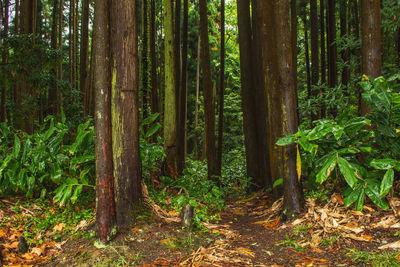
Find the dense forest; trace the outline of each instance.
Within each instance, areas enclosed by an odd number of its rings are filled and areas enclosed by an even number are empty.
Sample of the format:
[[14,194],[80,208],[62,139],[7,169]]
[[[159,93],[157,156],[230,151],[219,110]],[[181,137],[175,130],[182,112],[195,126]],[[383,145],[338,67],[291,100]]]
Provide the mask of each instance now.
[[[315,251],[325,240],[332,249],[347,249],[348,260],[386,266],[399,265],[400,254],[380,254],[342,240],[371,241],[378,221],[385,221],[388,226],[382,232],[395,239],[400,233],[395,231],[400,211],[399,185],[400,155],[400,2],[396,0],[198,0],[129,0],[0,0],[0,57],[0,256],[0,265],[27,264],[67,264],[56,259],[62,244],[77,251],[75,242],[89,243],[97,249],[110,249],[113,258],[107,264],[122,266],[148,263],[173,265],[220,264],[246,265],[266,263],[295,264],[277,251],[268,253],[237,247],[231,258],[217,258],[203,242],[218,244],[218,235],[225,235],[225,249],[239,241],[228,235],[229,230],[214,230],[231,219],[241,236],[241,228],[260,227],[269,231],[266,236],[282,236],[271,247],[284,246],[299,251]],[[165,225],[167,233],[177,231],[178,240],[169,236],[158,242],[166,249],[177,251],[176,242],[185,250],[178,261],[155,252],[132,252],[132,245],[122,252],[118,248],[133,230],[137,236],[143,233],[144,225]],[[308,235],[308,242],[300,242],[298,227]],[[341,257],[324,260],[333,265],[340,263]],[[330,227],[350,232],[346,236],[333,231]],[[321,263],[313,253],[311,263]],[[258,242],[269,252],[269,243]],[[288,224],[294,232],[284,232]],[[253,260],[243,259],[245,254]]]

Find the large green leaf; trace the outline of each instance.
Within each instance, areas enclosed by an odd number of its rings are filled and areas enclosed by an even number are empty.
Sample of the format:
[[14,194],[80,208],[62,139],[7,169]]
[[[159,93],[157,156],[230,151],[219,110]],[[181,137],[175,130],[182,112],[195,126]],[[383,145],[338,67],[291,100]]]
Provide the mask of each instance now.
[[323,182],[328,178],[335,167],[337,162],[337,153],[335,153],[326,159],[320,171],[317,173],[316,178],[316,182],[321,184]]
[[363,187],[360,191],[357,199],[356,208],[357,211],[362,211],[365,197],[365,191]]
[[394,178],[394,173],[393,169],[388,169],[385,174],[381,182],[380,187],[379,193],[380,197],[384,197],[389,192],[392,187]]
[[346,133],[353,133],[357,132],[367,125],[370,125],[371,121],[363,117],[357,117],[350,120],[344,125],[344,129]]
[[298,141],[298,142],[304,150],[314,155],[315,155],[316,151],[318,147],[317,145],[309,142],[306,137],[301,137]]
[[333,127],[334,126],[330,123],[322,123],[314,128],[308,133],[307,138],[310,141],[319,139],[325,136],[332,131]]
[[71,199],[70,199],[72,203],[75,203],[78,198],[80,195],[82,191],[83,187],[83,185],[78,185],[77,187],[76,185],[73,195],[71,197]]
[[395,167],[399,165],[400,165],[400,162],[396,160],[388,158],[384,159],[374,159],[370,162],[370,166],[376,169],[387,170]]
[[293,134],[283,137],[279,138],[277,142],[275,143],[280,146],[284,146],[294,143],[296,141],[296,137],[295,134]]
[[16,134],[14,136],[13,154],[13,155],[16,160],[18,158],[21,146],[21,144],[20,140]]
[[385,199],[381,198],[380,194],[379,193],[379,186],[380,184],[378,180],[372,179],[366,179],[367,185],[365,189],[365,192],[366,194],[373,202],[375,204],[379,207],[384,210],[386,210],[389,208],[387,203],[386,203]]
[[153,122],[159,117],[159,113],[156,113],[152,114],[146,118],[141,122],[141,127],[142,127],[149,124]]
[[353,189],[357,182],[355,171],[348,161],[345,159],[339,156],[338,161],[339,168],[347,183]]
[[336,140],[339,140],[341,137],[344,131],[344,128],[342,126],[338,125],[334,125],[332,128],[332,132]]
[[145,135],[146,138],[150,137],[156,133],[161,127],[161,124],[160,123],[156,123],[152,125],[151,126],[147,131]]
[[344,205],[347,207],[354,203],[359,197],[359,196],[363,190],[361,183],[360,185],[359,183],[353,191],[349,186],[348,189],[351,190],[349,194],[345,196],[344,200]]

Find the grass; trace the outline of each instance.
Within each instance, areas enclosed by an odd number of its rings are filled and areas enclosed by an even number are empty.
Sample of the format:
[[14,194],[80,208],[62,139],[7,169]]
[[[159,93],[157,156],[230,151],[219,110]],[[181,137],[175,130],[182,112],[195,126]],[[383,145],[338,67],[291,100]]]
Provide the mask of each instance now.
[[356,249],[349,249],[349,251],[346,255],[350,257],[351,257],[353,262],[361,263],[365,263],[375,267],[381,267],[400,266],[400,263],[398,259],[400,258],[400,252],[372,252],[360,251]]

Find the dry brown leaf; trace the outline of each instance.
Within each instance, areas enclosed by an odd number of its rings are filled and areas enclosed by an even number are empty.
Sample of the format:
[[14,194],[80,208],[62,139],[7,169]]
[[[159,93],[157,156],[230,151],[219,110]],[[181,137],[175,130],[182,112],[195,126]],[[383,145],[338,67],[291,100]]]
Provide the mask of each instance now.
[[353,234],[350,234],[347,236],[354,240],[368,242],[372,241],[372,240],[374,237],[367,235],[365,235],[357,236]]
[[360,211],[353,210],[349,211],[354,215],[360,216],[364,216],[364,213]]
[[385,228],[385,229],[390,227],[398,222],[398,220],[393,215],[389,215],[382,218],[380,222],[377,223],[372,225],[373,228]]
[[299,218],[294,221],[292,223],[293,226],[303,223],[305,220],[304,218]]
[[379,247],[377,248],[382,250],[385,249],[399,249],[400,247],[400,240],[393,242]]
[[8,229],[6,228],[1,228],[0,231],[0,238],[6,238],[8,235]]
[[58,224],[53,227],[53,231],[59,232],[63,231],[64,227],[65,229],[65,225],[64,223],[60,223]]
[[42,246],[40,247],[35,247],[31,249],[31,253],[34,254],[38,255],[36,256],[40,256],[44,253],[45,249],[45,245],[44,247]]
[[248,255],[254,257],[255,255],[255,253],[249,249],[248,248],[240,247],[239,248],[235,248],[235,250],[242,254]]

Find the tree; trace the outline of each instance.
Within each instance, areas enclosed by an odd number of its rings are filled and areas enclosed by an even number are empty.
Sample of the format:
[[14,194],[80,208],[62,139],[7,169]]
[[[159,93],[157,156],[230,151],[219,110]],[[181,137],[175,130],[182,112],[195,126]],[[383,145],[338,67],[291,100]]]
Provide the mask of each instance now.
[[[361,0],[361,28],[362,50],[362,73],[371,77],[371,78],[375,78],[381,75],[382,63],[382,46],[381,23],[381,0]],[[363,116],[370,111],[370,106],[369,108],[363,100],[361,103],[361,112]]]
[[89,0],[82,0],[82,12],[81,29],[80,52],[80,69],[79,67],[80,73],[80,89],[82,94],[82,98],[83,114],[85,117],[89,112],[89,107],[90,103],[88,99],[89,99],[89,75],[88,71],[89,57],[88,53],[89,45],[89,36],[88,32],[89,18]]
[[[313,86],[317,86],[319,79],[319,57],[318,34],[318,17],[317,0],[311,0],[310,3],[310,9],[311,37],[311,82]],[[319,118],[318,113],[318,112],[311,114],[311,120],[313,121]],[[318,93],[313,87],[311,90],[311,95],[315,97],[316,97]]]
[[117,223],[119,227],[127,225],[132,222],[140,204],[141,194],[141,166],[139,136],[139,80],[138,47],[137,1],[112,1],[111,8],[111,64],[113,81],[112,84],[112,129],[115,186],[116,212]]
[[95,76],[95,101],[96,151],[96,160],[97,204],[96,221],[100,240],[104,243],[108,243],[115,233],[116,219],[116,215],[114,195],[113,154],[112,148],[111,111],[111,75],[110,52],[109,19],[109,1],[105,0],[95,0],[95,15],[94,26],[96,29],[94,39],[96,53],[95,60],[96,67]]
[[[52,21],[51,43],[51,48],[55,50],[58,49],[58,30],[61,28],[57,26],[59,21],[58,16],[60,11],[59,10],[60,5],[58,0],[53,0]],[[52,86],[49,90],[49,94],[48,99],[50,106],[50,113],[55,115],[58,114],[59,110],[58,100],[59,90],[57,81],[54,79]],[[53,66],[52,73],[55,78],[57,74],[57,72],[58,64]]]
[[336,39],[336,27],[335,4],[336,0],[328,0],[327,17],[327,35],[328,69],[328,83],[330,88],[334,88],[337,83],[337,62]]
[[156,44],[156,15],[155,0],[151,0],[150,15],[150,50],[151,72],[151,109],[152,113],[159,113],[160,111],[158,100],[159,96],[158,97],[157,76],[157,71]]
[[220,70],[219,103],[219,108],[218,131],[218,146],[217,150],[218,170],[218,175],[221,175],[222,163],[223,138],[223,130],[224,108],[224,103],[225,81],[225,1],[221,0],[221,5],[220,3],[221,9],[221,37],[220,60]]
[[181,69],[179,101],[179,124],[178,128],[179,134],[178,133],[179,141],[178,151],[179,157],[179,172],[182,172],[185,163],[187,151],[187,123],[186,125],[187,117],[187,72],[188,50],[188,0],[183,0],[183,14],[182,37],[181,64]]
[[[292,63],[290,37],[289,18],[289,0],[277,0],[276,3],[274,20],[275,18],[275,25],[277,49],[279,75],[280,79],[280,89],[282,93],[283,100],[282,113],[282,121],[283,125],[282,130],[282,135],[289,135],[297,132],[297,97],[292,74]],[[285,154],[282,164],[285,165],[283,178],[284,188],[284,209],[288,214],[297,213],[301,211],[303,203],[302,192],[297,173],[296,164],[296,145],[293,144],[286,147],[284,152]]]
[[166,166],[166,173],[171,177],[177,177],[178,173],[178,163],[177,132],[177,109],[176,100],[177,102],[176,93],[175,56],[174,52],[173,15],[173,8],[172,0],[163,0],[164,12],[164,29],[165,35],[164,46],[165,68],[164,72],[165,74],[165,93],[164,116],[164,148],[166,156],[165,164]]
[[[7,63],[9,51],[8,53],[8,46],[6,40],[8,38],[8,34],[9,12],[9,0],[5,0],[4,7],[4,14],[2,9],[1,11],[2,15],[2,19],[3,29],[2,36],[3,48],[1,52],[2,54],[2,63],[4,67]],[[4,78],[1,84],[1,92],[0,113],[0,122],[5,122],[7,113],[6,110],[6,99],[7,89],[6,84]]]
[[200,20],[201,55],[202,62],[203,84],[204,107],[205,119],[205,133],[206,151],[208,171],[208,178],[214,180],[218,174],[216,153],[215,132],[215,106],[213,98],[213,93],[211,77],[210,49],[209,46],[208,25],[207,4],[207,0],[199,0]]

